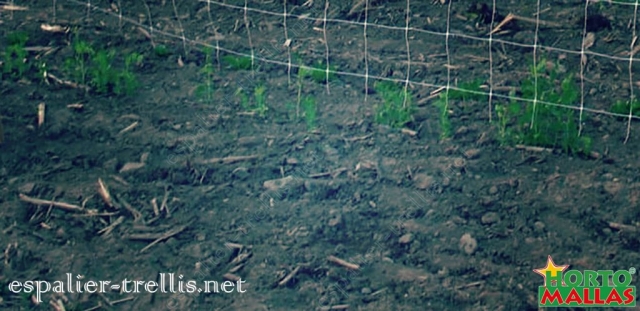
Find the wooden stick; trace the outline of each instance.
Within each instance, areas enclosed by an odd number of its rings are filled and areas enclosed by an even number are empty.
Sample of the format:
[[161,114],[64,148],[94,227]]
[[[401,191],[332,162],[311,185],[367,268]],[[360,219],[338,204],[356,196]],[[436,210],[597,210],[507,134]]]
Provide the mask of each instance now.
[[173,230],[171,230],[167,232],[161,236],[142,249],[141,248],[140,253],[144,252],[153,246],[161,242],[162,241],[174,236],[180,233],[186,229],[190,224],[188,224],[179,227]]
[[114,206],[112,198],[105,183],[99,177],[98,182],[98,192],[103,199],[103,200],[110,208],[114,208]]
[[32,198],[23,194],[19,194],[19,198],[23,201],[34,204],[40,206],[50,206],[57,207],[64,210],[68,211],[77,212],[82,212],[86,211],[82,207],[75,205],[67,203],[48,200],[44,200],[40,199]]
[[302,268],[298,265],[286,276],[278,283],[278,286],[283,286],[287,284],[299,271]]
[[328,256],[327,260],[331,262],[339,265],[351,270],[359,270],[360,266],[356,264],[350,263],[342,259],[338,258],[334,256]]
[[221,158],[214,158],[203,160],[196,162],[199,164],[216,164],[220,163],[227,164],[231,164],[237,162],[251,160],[256,159],[259,157],[256,155],[252,155],[248,156],[232,156]]
[[613,228],[614,229],[626,231],[631,232],[638,232],[638,227],[634,226],[617,223],[613,222],[609,222],[609,227]]

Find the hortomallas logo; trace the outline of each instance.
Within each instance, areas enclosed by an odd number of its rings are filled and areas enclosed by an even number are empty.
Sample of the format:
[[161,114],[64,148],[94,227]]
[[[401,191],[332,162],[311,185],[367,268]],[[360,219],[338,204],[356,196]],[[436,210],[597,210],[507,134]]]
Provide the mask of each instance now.
[[635,269],[612,271],[614,270],[600,270],[596,271],[588,270],[581,271],[573,270],[566,271],[569,265],[556,265],[549,255],[546,267],[532,270],[544,277],[544,285],[539,287],[538,303],[540,307],[576,306],[589,307],[636,307],[636,286],[630,286]]

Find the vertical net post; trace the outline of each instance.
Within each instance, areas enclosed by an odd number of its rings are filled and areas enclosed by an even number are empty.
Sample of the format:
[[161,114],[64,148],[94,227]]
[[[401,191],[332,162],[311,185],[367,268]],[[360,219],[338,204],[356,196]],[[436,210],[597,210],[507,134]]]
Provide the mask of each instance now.
[[244,5],[244,22],[248,38],[249,48],[250,46],[251,64],[251,74],[253,78],[255,74],[255,73],[253,69],[255,64],[255,58],[254,49],[252,41],[252,38],[250,30],[250,22],[248,18],[248,0],[245,0]]
[[447,114],[448,112],[449,96],[451,84],[451,59],[449,42],[451,18],[452,4],[453,1],[449,1],[447,9],[447,17],[445,39],[445,49],[447,60],[447,81],[445,93],[445,99],[441,113]]
[[123,16],[122,12],[123,8],[120,0],[117,1],[118,11],[118,24],[120,31],[122,31],[123,21]]
[[369,6],[368,8],[369,2],[369,0],[365,0],[365,6],[364,19],[363,30],[364,50],[364,54],[365,76],[365,94],[364,101],[367,102],[369,90],[368,87],[369,74],[368,57],[368,49],[367,30],[368,14]]
[[631,122],[633,118],[633,105],[635,97],[633,89],[633,78],[632,71],[634,52],[634,46],[637,39],[636,29],[637,21],[636,23],[637,17],[638,7],[640,3],[639,0],[636,0],[634,7],[634,14],[632,30],[632,41],[630,46],[629,61],[628,69],[629,77],[630,96],[629,103],[629,112],[627,124],[626,134],[624,144],[626,144],[630,136],[631,126]]
[[408,96],[408,88],[410,79],[411,61],[411,57],[409,39],[410,12],[410,0],[406,0],[406,9],[405,32],[405,43],[407,55],[407,69],[405,82],[404,89],[403,107],[405,110],[407,106]]
[[[489,118],[490,124],[492,121],[493,110],[492,108],[493,86],[494,86],[493,79],[493,56],[492,49],[493,35],[494,31],[490,31],[489,34],[488,44],[489,46],[489,94],[488,98]],[[496,6],[497,8],[496,0],[493,0],[492,7],[491,25],[490,30],[494,29],[495,18],[496,14]]]
[[537,60],[538,39],[541,9],[540,11],[540,0],[537,1],[536,24],[534,36],[533,53],[533,67],[532,69],[534,77],[534,89],[533,108],[531,120],[530,128],[533,128],[535,123],[535,118],[537,110],[538,98],[538,89],[537,91],[538,83]]
[[579,123],[578,136],[581,136],[583,126],[582,122],[584,109],[584,100],[585,96],[584,85],[585,78],[584,77],[587,58],[585,51],[587,47],[587,23],[589,0],[586,0],[584,8],[584,14],[583,33],[581,46],[580,57],[580,81],[581,95],[580,104]]
[[180,29],[181,37],[183,45],[183,50],[186,58],[187,54],[186,42],[186,38],[184,33],[184,29],[182,25],[180,17],[178,13],[177,7],[175,1],[176,0],[172,0],[172,4],[174,13],[176,17],[177,22]]
[[327,22],[327,18],[329,6],[329,0],[325,0],[325,5],[323,17],[323,33],[325,46],[326,68],[326,81],[325,79],[326,84],[326,88],[327,94],[330,94],[329,78],[330,74],[329,51],[329,48],[327,36],[327,28],[326,30]]
[[287,0],[283,0],[283,20],[284,36],[285,40],[284,45],[287,49],[287,55],[288,59],[287,66],[288,84],[291,85],[291,73],[292,61],[291,57],[290,40],[288,35],[287,20]]

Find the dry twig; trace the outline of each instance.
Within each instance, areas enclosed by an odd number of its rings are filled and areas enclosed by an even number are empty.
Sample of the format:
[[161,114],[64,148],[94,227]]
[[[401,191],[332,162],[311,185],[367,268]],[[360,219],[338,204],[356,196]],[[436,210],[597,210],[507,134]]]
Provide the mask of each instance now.
[[78,212],[82,212],[87,211],[79,206],[67,203],[48,200],[44,200],[40,199],[32,198],[23,194],[19,194],[20,200],[36,205],[41,206],[51,206],[59,208],[67,211]]

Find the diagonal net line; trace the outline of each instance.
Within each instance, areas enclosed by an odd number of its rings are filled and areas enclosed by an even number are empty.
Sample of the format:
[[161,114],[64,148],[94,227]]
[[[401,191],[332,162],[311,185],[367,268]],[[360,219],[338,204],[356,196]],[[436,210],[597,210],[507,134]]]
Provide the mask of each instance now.
[[[408,27],[411,32],[441,36],[449,36],[456,37],[488,43],[489,38],[484,38],[457,32],[444,33],[420,28]],[[548,51],[560,52],[580,56],[581,50],[572,50],[548,46],[538,45],[535,47],[539,49],[544,49]],[[492,38],[493,42],[517,47],[534,49],[534,45],[521,43],[500,39]],[[585,54],[614,60],[625,61],[630,60],[626,57],[605,54],[587,50]],[[327,23],[334,23],[358,26],[364,26],[363,22],[326,18]],[[376,27],[382,29],[388,30],[405,31],[406,26],[402,27],[386,25],[382,24],[368,23],[369,27]],[[202,2],[207,2],[224,7],[240,10],[244,10],[246,7],[233,5],[225,3],[208,0],[198,0]],[[302,20],[307,20],[315,22],[324,22],[324,18],[316,18],[304,15],[288,14],[288,16]],[[246,11],[269,15],[283,17],[282,13],[273,12],[249,7]],[[640,62],[640,59],[634,59],[633,62]],[[78,0],[65,0],[72,2],[78,2]]]
[[[540,45],[536,41],[533,45],[514,42],[495,38],[491,36],[484,38],[451,31],[450,27],[451,7],[451,1],[449,1],[447,30],[445,33],[411,27],[407,24],[403,27],[399,27],[380,24],[370,23],[365,18],[365,22],[350,21],[327,18],[314,18],[309,16],[272,12],[249,7],[246,0],[244,6],[237,6],[219,2],[200,0],[210,6],[214,5],[241,10],[245,12],[255,12],[285,18],[293,17],[302,20],[308,20],[326,23],[337,23],[363,26],[363,35],[368,43],[366,32],[371,27],[383,29],[415,32],[440,36],[444,36],[446,48],[451,37],[463,38],[479,42],[486,42],[490,45],[500,44],[533,49],[534,53],[539,50],[559,52],[581,56],[586,55],[600,57],[613,60],[629,62],[629,68],[640,60],[633,57],[634,51],[628,52],[630,56],[624,57],[599,53],[584,49],[572,50]],[[219,40],[214,47],[205,42],[174,34],[154,28],[152,21],[152,15],[147,4],[143,0],[148,16],[147,25],[129,17],[121,17],[120,13],[115,13],[111,10],[102,8],[93,4],[89,0],[85,2],[78,0],[66,0],[66,2],[89,6],[88,11],[94,11],[122,19],[122,21],[149,31],[150,34],[157,35],[172,39],[181,40],[186,44],[202,47],[214,48],[217,54],[221,52],[242,57],[251,57],[252,61],[258,61],[269,64],[293,68],[302,68],[311,70],[315,68],[293,64],[289,61],[285,62],[261,57],[255,55],[252,43],[251,54],[242,53],[221,46]],[[628,118],[627,133],[627,139],[630,134],[630,124],[632,120],[639,120],[640,116],[635,116],[632,112],[623,114],[586,107],[582,104],[578,107],[574,105],[565,105],[548,102],[542,100],[522,98],[496,93],[491,85],[488,92],[462,89],[451,85],[450,73],[448,68],[447,85],[434,84],[421,81],[410,81],[410,83],[420,86],[436,89],[442,89],[463,91],[472,94],[487,96],[497,99],[513,100],[537,104],[541,104],[597,114],[619,117]],[[369,65],[365,65],[365,74],[355,72],[331,71],[331,73],[348,77],[383,80],[406,84],[406,78],[401,80],[379,76],[369,75]],[[637,17],[637,10],[639,3],[610,2],[622,5],[635,5],[634,17]],[[368,47],[365,47],[365,62],[368,57]],[[539,24],[536,22],[536,39]],[[538,12],[540,12],[540,1],[538,0]],[[631,69],[628,76],[632,82]],[[370,4],[366,0],[365,4],[368,9]],[[636,31],[634,22],[634,39]],[[495,0],[493,9],[495,14]],[[631,45],[635,46],[635,39]],[[451,56],[449,50],[446,55]]]

